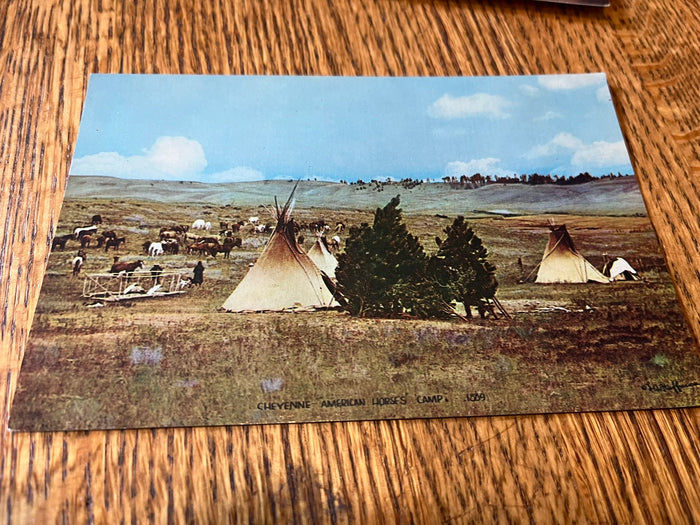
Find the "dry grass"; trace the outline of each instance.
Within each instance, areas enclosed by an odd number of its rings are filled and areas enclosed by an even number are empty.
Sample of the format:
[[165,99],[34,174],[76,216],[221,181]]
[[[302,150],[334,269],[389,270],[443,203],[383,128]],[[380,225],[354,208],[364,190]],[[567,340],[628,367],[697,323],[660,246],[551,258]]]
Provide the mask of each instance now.
[[[501,285],[499,296],[514,318],[450,322],[354,319],[341,312],[229,314],[217,310],[263,247],[262,239],[246,231],[243,246],[229,260],[206,258],[205,283],[181,296],[86,308],[92,302],[81,297],[82,280],[71,277],[69,263],[78,247],[74,244],[51,255],[22,370],[11,422],[12,428],[39,430],[58,429],[207,425],[305,420],[419,417],[635,408],[697,404],[700,392],[690,387],[677,394],[644,391],[643,386],[690,382],[700,378],[700,367],[694,345],[675,300],[651,227],[644,217],[559,217],[557,222],[566,222],[580,251],[601,268],[603,252],[623,256],[646,273],[647,283],[617,283],[613,285],[538,285],[517,283],[523,273],[516,261],[521,258],[527,274],[539,261],[546,239],[545,217],[478,218],[470,222],[492,253]],[[101,213],[107,222],[102,226],[128,236],[127,245],[118,254],[126,260],[140,259],[189,274],[197,259],[184,254],[153,259],[140,252],[142,243],[156,238],[161,225],[190,223],[200,216],[214,223],[266,213],[261,208],[188,204],[176,206],[150,202],[115,201],[107,208],[103,201],[71,199],[64,204],[59,235],[85,223],[93,213]],[[405,217],[411,231],[420,237],[427,250],[435,249],[434,238],[451,220],[424,214]],[[301,222],[322,218],[354,224],[371,220],[371,210],[301,210],[295,214]],[[89,247],[85,273],[107,271],[114,255]],[[308,402],[310,409],[259,410],[258,403],[283,403],[287,401]],[[322,400],[363,399],[366,406],[334,408],[321,407]],[[372,404],[381,398],[399,403]]]

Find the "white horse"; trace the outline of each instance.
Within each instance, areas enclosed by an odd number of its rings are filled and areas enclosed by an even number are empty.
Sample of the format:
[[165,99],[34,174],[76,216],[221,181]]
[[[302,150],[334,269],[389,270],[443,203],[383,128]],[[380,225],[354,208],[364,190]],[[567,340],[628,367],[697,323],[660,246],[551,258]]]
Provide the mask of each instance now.
[[163,243],[161,242],[152,242],[148,248],[148,252],[149,256],[159,256],[164,254]]
[[72,264],[72,274],[77,277],[79,275],[82,268],[84,264],[86,257],[82,255],[78,255],[73,259]]
[[329,244],[329,247],[334,248],[332,249],[339,250],[340,249],[341,241],[340,237],[336,235],[332,237],[328,244]]
[[98,232],[97,231],[97,226],[89,226],[87,227],[75,228],[73,233],[75,239],[79,239],[83,236]]

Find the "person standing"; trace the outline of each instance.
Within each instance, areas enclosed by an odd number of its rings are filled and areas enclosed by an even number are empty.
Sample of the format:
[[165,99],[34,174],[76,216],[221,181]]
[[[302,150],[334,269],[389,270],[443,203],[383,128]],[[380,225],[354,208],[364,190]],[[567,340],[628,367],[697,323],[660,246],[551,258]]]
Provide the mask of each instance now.
[[204,267],[201,261],[198,262],[193,271],[193,275],[192,284],[200,286],[203,282]]

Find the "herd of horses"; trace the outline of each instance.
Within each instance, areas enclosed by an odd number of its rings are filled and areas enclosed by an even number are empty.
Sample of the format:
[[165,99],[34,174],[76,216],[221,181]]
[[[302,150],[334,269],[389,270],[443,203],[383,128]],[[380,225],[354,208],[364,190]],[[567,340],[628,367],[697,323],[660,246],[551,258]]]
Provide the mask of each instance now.
[[[211,222],[200,219],[195,220],[191,226],[176,225],[160,227],[158,239],[144,241],[141,245],[142,253],[153,258],[165,255],[176,255],[183,250],[189,255],[208,256],[215,257],[219,254],[223,254],[224,258],[229,258],[233,248],[241,248],[243,243],[240,234],[245,226],[250,226],[252,234],[269,233],[275,228],[269,224],[260,224],[259,217],[250,217],[247,221],[227,222],[220,222],[219,234],[211,233]],[[52,241],[52,250],[65,250],[70,243],[79,245],[78,252],[71,262],[72,275],[78,277],[88,258],[88,248],[101,249],[106,253],[111,249],[115,252],[127,244],[127,236],[119,236],[115,230],[111,229],[100,230],[103,220],[101,215],[93,215],[89,225],[74,228],[73,232],[55,236]],[[317,232],[331,232],[336,234],[329,241],[329,245],[338,248],[340,244],[339,234],[344,231],[345,225],[341,222],[337,222],[334,228],[322,220],[296,226],[299,231],[306,230]],[[145,267],[144,260],[130,261],[121,261],[119,256],[115,256],[109,272],[113,274],[130,273]],[[303,234],[298,238],[303,244]]]

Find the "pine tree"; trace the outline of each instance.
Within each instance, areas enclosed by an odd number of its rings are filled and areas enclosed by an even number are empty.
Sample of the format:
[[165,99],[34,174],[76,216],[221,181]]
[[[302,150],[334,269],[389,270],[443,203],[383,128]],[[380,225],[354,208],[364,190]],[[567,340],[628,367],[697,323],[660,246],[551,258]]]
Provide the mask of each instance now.
[[417,238],[409,233],[402,219],[399,207],[400,199],[397,195],[383,208],[376,210],[373,225],[363,224],[359,227],[350,228],[345,250],[339,257],[336,275],[339,286],[347,302],[347,310],[354,315],[366,317],[395,317],[406,314],[411,314],[415,304],[414,296],[419,282],[424,272],[427,260],[422,247]]
[[474,232],[463,217],[459,215],[452,224],[443,231],[448,235],[445,240],[435,238],[440,250],[431,258],[428,264],[428,271],[435,281],[435,286],[447,304],[453,301],[463,302],[466,311],[467,317],[471,318],[471,307],[475,306],[483,313],[488,306],[488,300],[494,298],[498,285],[495,275],[496,268],[488,260],[488,252],[481,240]]
[[369,259],[374,235],[371,227],[366,223],[362,223],[360,227],[350,227],[348,232],[349,236],[346,242],[345,251],[338,256],[338,265],[336,269],[336,277],[338,286],[347,302],[345,308],[352,314],[358,316],[365,316],[369,306],[375,304],[379,294],[375,293],[379,288],[379,283],[373,274],[374,263]]

